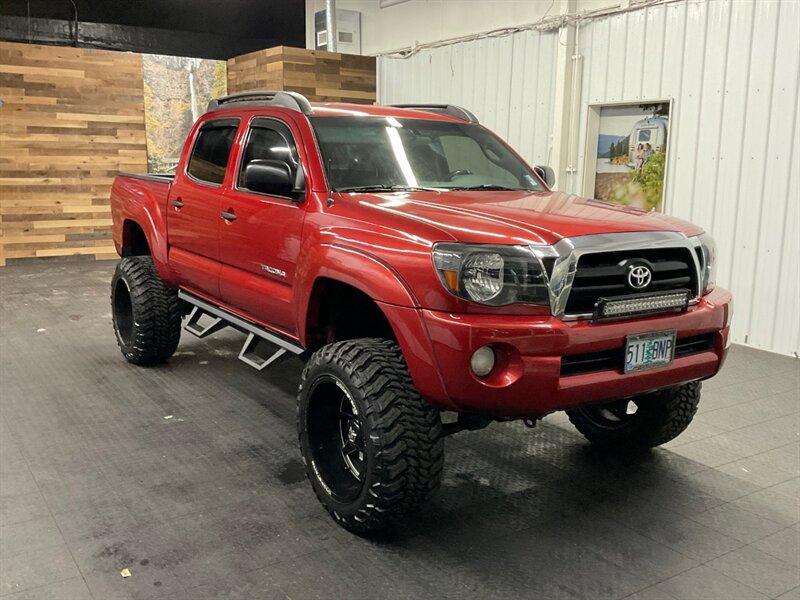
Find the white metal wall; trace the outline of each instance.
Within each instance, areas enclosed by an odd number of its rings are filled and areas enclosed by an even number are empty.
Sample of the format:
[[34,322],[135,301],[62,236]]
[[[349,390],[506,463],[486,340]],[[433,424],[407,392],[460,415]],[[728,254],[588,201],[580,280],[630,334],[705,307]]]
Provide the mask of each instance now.
[[[582,23],[578,36],[582,60],[581,106],[576,173],[563,189],[581,194],[588,105],[659,98],[673,98],[665,203],[667,213],[696,222],[711,232],[718,242],[720,261],[718,283],[735,293],[734,341],[787,354],[800,354],[800,104],[800,0],[685,0]],[[451,102],[472,109],[483,123],[506,138],[532,163],[546,163],[550,157],[558,36],[554,33],[526,32],[503,38],[485,39],[424,51],[408,59],[379,58],[379,98],[382,103],[419,102]]]
[[[656,98],[673,98],[665,196],[666,212],[702,225],[716,237],[720,256],[718,282],[733,292],[735,301],[733,340],[738,342],[787,354],[800,353],[800,124],[798,99],[800,79],[800,1],[691,0],[687,2],[656,6],[585,24],[579,31],[579,52],[583,55],[582,102],[580,141],[585,140],[588,104]],[[569,191],[582,192],[583,143],[579,144],[578,174]]]
[[378,99],[382,104],[403,103],[449,103],[463,106],[473,112],[482,123],[509,141],[526,159],[535,164],[548,163],[552,117],[556,54],[558,34],[529,31],[498,38],[488,38],[422,51],[407,59],[379,57]]

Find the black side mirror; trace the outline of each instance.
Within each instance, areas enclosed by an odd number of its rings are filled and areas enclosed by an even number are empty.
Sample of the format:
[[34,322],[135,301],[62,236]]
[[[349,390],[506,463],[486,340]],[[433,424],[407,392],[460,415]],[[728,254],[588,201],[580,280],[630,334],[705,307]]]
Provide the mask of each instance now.
[[555,184],[555,174],[552,168],[548,166],[538,165],[534,167],[534,170],[541,179],[544,180],[548,187],[552,188]]
[[251,191],[257,192],[273,196],[292,197],[296,195],[297,190],[295,186],[295,182],[290,165],[284,161],[268,159],[255,159],[248,163],[244,171],[244,187]]

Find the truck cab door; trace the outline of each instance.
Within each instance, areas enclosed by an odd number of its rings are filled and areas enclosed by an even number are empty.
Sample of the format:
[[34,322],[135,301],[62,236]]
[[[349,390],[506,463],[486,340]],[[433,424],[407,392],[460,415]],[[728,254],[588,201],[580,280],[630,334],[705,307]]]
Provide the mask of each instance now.
[[292,306],[292,297],[297,259],[300,249],[302,228],[305,212],[304,204],[305,192],[293,192],[289,189],[257,189],[254,181],[249,184],[244,175],[248,166],[256,161],[262,165],[269,165],[287,170],[291,181],[304,181],[304,172],[299,157],[294,133],[285,122],[269,117],[258,117],[253,119],[245,136],[235,174],[235,179],[223,197],[223,221],[220,232],[220,294],[226,304],[256,320],[280,330],[292,336],[296,335]]
[[219,297],[219,274],[220,268],[219,237],[222,218],[220,214],[222,187],[225,183],[228,161],[239,124],[239,118],[226,118],[207,121],[196,130],[191,151],[185,163],[185,170],[177,175],[170,192],[167,209],[167,224],[169,251],[169,263],[180,286],[214,299]]

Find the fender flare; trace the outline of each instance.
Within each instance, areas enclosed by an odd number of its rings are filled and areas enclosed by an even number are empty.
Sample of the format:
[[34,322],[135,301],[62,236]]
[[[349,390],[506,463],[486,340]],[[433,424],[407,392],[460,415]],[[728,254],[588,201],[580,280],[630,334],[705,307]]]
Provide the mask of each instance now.
[[123,197],[117,205],[125,208],[118,218],[114,215],[113,223],[120,223],[118,233],[115,231],[114,239],[117,252],[121,257],[124,244],[125,223],[129,221],[139,226],[145,236],[155,268],[163,281],[169,285],[175,285],[174,277],[168,262],[168,247],[166,231],[166,216],[158,199],[146,191],[135,189],[126,189],[115,182],[115,189],[112,193]]
[[304,257],[314,268],[301,277],[295,290],[298,309],[296,316],[301,343],[308,348],[307,330],[309,309],[315,284],[321,278],[333,280],[350,286],[362,292],[374,301],[394,331],[415,385],[424,398],[440,409],[453,410],[454,406],[448,396],[437,367],[435,377],[423,376],[437,360],[432,348],[428,332],[420,311],[420,304],[415,295],[403,278],[393,267],[371,253],[355,248],[333,244],[322,244]]
[[301,276],[295,288],[295,294],[297,310],[296,320],[301,341],[306,344],[307,321],[309,308],[312,298],[312,292],[317,281],[322,278],[329,279],[348,285],[362,292],[377,303],[418,308],[420,304],[413,292],[398,272],[384,261],[372,254],[356,248],[334,244],[320,244],[310,254],[305,256],[303,262],[314,267]]

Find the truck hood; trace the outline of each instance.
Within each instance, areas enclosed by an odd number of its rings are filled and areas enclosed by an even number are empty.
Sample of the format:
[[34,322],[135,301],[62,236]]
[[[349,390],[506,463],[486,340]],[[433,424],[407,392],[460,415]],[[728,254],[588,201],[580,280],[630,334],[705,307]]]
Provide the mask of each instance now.
[[[421,236],[434,234],[433,228],[455,241],[471,243],[552,244],[563,238],[585,235],[627,232],[672,231],[691,236],[702,233],[702,229],[679,219],[655,212],[649,212],[558,192],[476,191],[447,191],[443,192],[404,192],[343,195],[361,205],[361,209],[375,210],[394,220],[399,217],[419,222]],[[386,220],[375,214],[369,221],[379,223]]]

